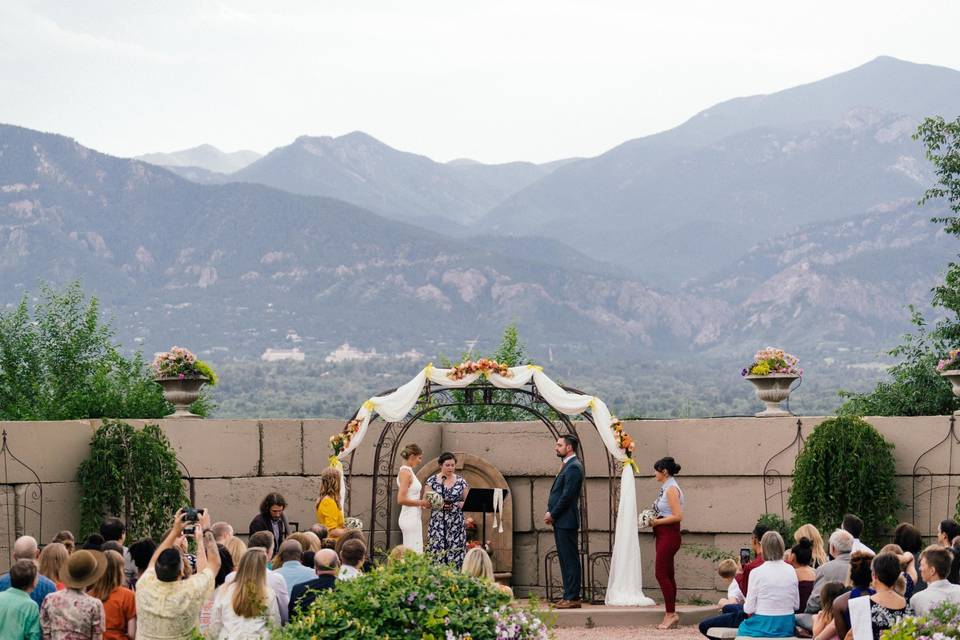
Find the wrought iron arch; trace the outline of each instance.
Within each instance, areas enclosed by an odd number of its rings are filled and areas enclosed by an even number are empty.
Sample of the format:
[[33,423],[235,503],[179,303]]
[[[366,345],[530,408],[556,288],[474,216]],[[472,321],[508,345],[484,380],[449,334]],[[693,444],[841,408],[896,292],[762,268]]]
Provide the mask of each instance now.
[[[938,442],[918,456],[912,470],[912,521],[919,527],[918,503],[925,500],[927,504],[927,512],[926,535],[935,537],[941,518],[952,518],[956,510],[960,489],[954,482],[958,475],[955,469],[954,458],[960,444],[960,436],[957,432],[955,416],[951,415],[949,419],[949,425],[946,435]],[[924,459],[938,451],[942,449],[947,461],[946,469],[938,473],[930,469]],[[939,517],[934,517],[939,510],[934,503],[935,493],[939,490],[945,490],[945,499],[944,510],[939,513]],[[941,485],[936,484],[937,475],[945,478]]]
[[[44,484],[34,469],[29,466],[14,454],[9,445],[7,431],[3,429],[0,447],[0,459],[3,469],[3,480],[0,488],[6,520],[6,530],[7,546],[9,550],[13,550],[13,543],[16,538],[33,530],[28,523],[28,516],[33,516],[37,519],[36,530],[36,538],[43,543],[43,500]],[[10,462],[15,462],[25,476],[32,476],[33,480],[25,482],[10,482]],[[22,488],[22,495],[18,496],[18,488]]]
[[[371,517],[366,529],[371,558],[389,548],[394,532],[392,519],[395,491],[393,473],[400,442],[413,424],[425,415],[439,409],[464,405],[471,406],[507,407],[521,410],[532,416],[546,427],[554,439],[567,434],[579,436],[573,419],[554,410],[538,393],[533,380],[524,387],[516,389],[498,388],[485,381],[475,383],[463,389],[439,388],[428,381],[414,407],[402,421],[383,422],[376,443],[372,470]],[[586,598],[604,585],[592,585],[592,567],[597,561],[597,556],[609,556],[609,550],[590,554],[588,507],[586,498],[587,482],[581,488],[580,513],[581,519],[580,538],[581,562],[584,577],[583,588]],[[608,549],[612,550],[619,496],[619,488],[615,479],[619,463],[606,452],[608,483]],[[344,467],[346,478],[349,511],[351,472],[354,468],[355,450]],[[550,559],[548,554],[546,575],[539,586],[546,588],[549,596],[551,590]],[[592,425],[596,426],[591,412],[587,410],[578,415]],[[373,412],[368,429],[372,429],[374,422],[381,423],[379,414]],[[587,463],[582,446],[578,455],[586,468]],[[577,390],[563,385],[566,392],[583,394]],[[393,389],[377,395],[388,395]]]
[[786,475],[774,467],[777,459],[789,453],[792,448],[796,447],[796,454],[786,460],[793,464],[802,451],[805,440],[802,434],[802,419],[797,419],[794,439],[788,445],[769,458],[764,467],[762,476],[764,493],[764,513],[777,513],[771,509],[771,500],[777,508],[775,503],[779,500],[779,517],[786,519],[786,509],[790,488],[784,478],[789,478],[792,474],[792,468]]

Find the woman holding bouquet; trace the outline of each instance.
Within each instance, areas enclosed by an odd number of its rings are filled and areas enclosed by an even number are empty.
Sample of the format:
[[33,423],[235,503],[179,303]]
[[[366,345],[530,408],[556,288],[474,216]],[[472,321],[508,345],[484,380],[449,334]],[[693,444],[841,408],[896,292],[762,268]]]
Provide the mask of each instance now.
[[399,470],[397,478],[398,490],[397,500],[401,508],[398,523],[402,533],[403,546],[418,553],[423,553],[422,523],[421,508],[430,508],[430,504],[427,500],[421,499],[422,485],[413,470],[422,462],[423,451],[416,443],[408,443],[400,453],[404,461]]
[[675,478],[682,468],[672,457],[665,457],[655,462],[654,467],[656,480],[662,485],[653,507],[655,516],[652,522],[656,548],[655,574],[664,596],[665,608],[664,621],[657,627],[661,629],[671,629],[679,626],[679,617],[675,611],[677,587],[674,572],[674,557],[681,547],[680,531],[683,512],[684,496]]
[[449,452],[443,452],[438,459],[441,468],[439,473],[430,476],[427,480],[427,487],[442,498],[442,507],[432,511],[428,529],[429,551],[439,560],[460,569],[462,565],[466,549],[466,535],[463,509],[469,490],[467,482],[455,473],[456,465],[455,456]]

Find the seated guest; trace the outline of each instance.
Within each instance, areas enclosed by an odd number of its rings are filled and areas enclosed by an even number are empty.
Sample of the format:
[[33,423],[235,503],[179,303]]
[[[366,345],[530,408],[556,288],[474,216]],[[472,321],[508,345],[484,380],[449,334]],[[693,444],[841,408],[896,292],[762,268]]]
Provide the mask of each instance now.
[[815,640],[837,640],[836,627],[833,617],[833,604],[837,597],[847,592],[846,586],[839,582],[826,582],[821,589],[820,596],[822,607],[820,611],[814,615],[813,626],[813,633]]
[[[285,625],[288,620],[289,590],[282,575],[269,569],[265,570],[267,574],[267,582],[276,597],[281,618]],[[250,536],[248,543],[248,550],[256,549],[267,558],[272,557],[274,546],[273,534],[268,531],[260,531]],[[224,584],[228,584],[235,578],[236,572],[226,575]]]
[[[871,627],[873,640],[879,640],[884,630],[889,629],[903,618],[907,609],[907,601],[893,589],[902,574],[901,561],[897,555],[890,553],[881,553],[872,560],[872,578],[875,594],[867,598],[861,598],[850,601],[848,606],[852,619],[858,620],[854,625],[854,636],[859,637],[858,631],[861,620],[864,625],[864,636],[867,632],[866,625]],[[858,616],[858,609],[863,610]]]
[[[366,540],[363,532],[357,529],[349,529],[336,541],[335,550],[342,561],[342,548],[349,540],[358,540],[366,546]],[[370,572],[373,568],[373,564],[366,558],[361,565],[357,565],[362,569],[363,572]]]
[[36,563],[29,560],[21,559],[14,562],[10,570],[10,588],[0,594],[0,629],[4,638],[31,640],[40,640],[41,632],[38,607],[30,598],[29,593],[33,590],[38,574]]
[[105,557],[99,552],[83,550],[73,553],[63,568],[61,579],[65,585],[65,589],[51,594],[46,597],[40,609],[40,624],[44,639],[54,640],[71,640],[75,638],[101,638],[106,628],[104,607],[101,601],[85,593],[85,589],[97,581],[105,571],[107,566]]
[[894,590],[905,598],[909,602],[915,590],[915,586],[918,578],[914,564],[914,558],[912,554],[904,552],[900,546],[895,544],[888,544],[881,548],[880,553],[888,553],[897,556],[901,563],[902,569],[901,579],[897,583]]
[[490,585],[512,597],[513,593],[511,587],[496,582],[492,562],[488,554],[482,547],[477,546],[468,550],[464,558],[461,571],[465,574],[478,579]]
[[812,524],[804,524],[798,528],[794,535],[794,542],[799,543],[802,538],[806,538],[812,542],[812,561],[811,565],[815,570],[829,561],[823,539],[818,529]]
[[[819,597],[822,586],[828,582],[835,582],[846,583],[848,579],[853,538],[847,531],[837,530],[830,535],[829,541],[830,553],[833,559],[817,569],[813,589],[805,610],[807,614],[817,613],[821,608]],[[798,624],[807,629],[812,629],[812,619],[798,616]],[[804,620],[808,621],[807,625],[802,624]]]
[[960,583],[960,553],[957,552],[958,545],[953,544],[954,539],[960,535],[960,525],[955,521],[951,519],[947,519],[940,522],[938,529],[938,544],[952,551],[953,555],[953,560],[950,571],[947,576],[948,581],[954,584]]
[[296,585],[291,593],[290,608],[294,618],[298,617],[308,610],[321,591],[335,588],[339,569],[339,560],[335,551],[328,549],[322,549],[316,553],[314,560],[316,579]]
[[942,546],[938,545],[931,545],[920,554],[920,570],[922,578],[927,586],[923,591],[915,593],[910,601],[911,606],[917,616],[927,615],[931,610],[944,601],[954,602],[960,604],[960,585],[952,584],[946,579],[951,567],[953,559],[951,552]]
[[330,538],[336,539],[343,535],[346,531],[344,514],[342,510],[340,492],[341,478],[339,469],[328,467],[321,473],[319,495],[315,504],[317,522],[328,530]]
[[303,539],[299,539],[303,548],[304,552],[311,551],[315,552],[320,550],[322,547],[321,539],[317,535],[310,531],[306,531],[295,535],[299,535]]
[[247,546],[240,538],[233,536],[235,537],[230,538],[224,543],[224,547],[230,555],[233,562],[233,566],[235,567],[239,566],[240,561],[247,550]]
[[897,545],[906,553],[913,554],[915,570],[917,577],[914,587],[914,593],[921,591],[925,588],[926,584],[920,576],[919,561],[920,563],[920,554],[924,547],[922,534],[918,528],[909,523],[900,523],[894,531],[893,540],[893,544]]
[[749,575],[753,569],[760,566],[764,561],[762,554],[761,539],[769,529],[767,526],[758,522],[753,530],[751,540],[751,546],[755,557],[752,561],[741,567],[741,571],[737,575],[736,580],[741,591],[745,597],[748,589]]
[[359,539],[352,539],[347,541],[341,546],[340,555],[341,568],[338,574],[338,579],[343,580],[351,580],[361,576],[363,572],[361,568],[363,565],[367,550],[363,541]]
[[215,576],[220,567],[220,555],[212,534],[206,530],[210,523],[209,508],[200,517],[195,526],[195,537],[198,550],[197,559],[197,572],[184,580],[185,562],[180,551],[174,547],[175,541],[182,535],[185,524],[183,509],[177,512],[172,527],[151,558],[147,568],[137,582],[136,600],[137,614],[137,637],[143,639],[190,640],[199,624],[199,614],[202,606],[214,589]]
[[281,623],[280,614],[276,596],[267,584],[267,556],[255,548],[251,548],[242,558],[234,580],[218,591],[214,601],[206,637],[217,640],[265,638],[270,638],[271,627],[279,627]]
[[322,540],[321,544],[321,548],[330,549],[336,551],[337,544],[335,539],[329,537]]
[[259,513],[251,520],[248,531],[251,535],[261,531],[267,531],[273,534],[275,545],[279,546],[289,534],[289,525],[284,512],[287,504],[284,498],[281,494],[274,492],[264,497],[261,503]]
[[221,586],[226,581],[226,576],[234,572],[237,569],[229,552],[224,545],[218,543],[217,548],[220,557],[221,565],[215,578],[215,588]]
[[811,567],[812,561],[813,543],[807,538],[802,538],[791,550],[789,564],[794,567],[798,580],[798,587],[800,598],[800,605],[796,613],[803,612],[811,595],[817,572]]
[[39,573],[52,581],[56,585],[56,589],[60,590],[64,588],[59,576],[63,565],[69,556],[69,554],[65,546],[60,543],[52,543],[45,546],[41,552],[39,558]]
[[67,530],[63,530],[58,533],[51,542],[63,544],[67,549],[68,553],[72,553],[75,549],[76,543],[73,533]]
[[851,534],[854,540],[852,551],[853,553],[860,552],[865,552],[874,555],[874,551],[860,541],[861,536],[864,528],[864,523],[857,515],[848,513],[844,517],[842,521],[841,528]]
[[283,577],[288,588],[292,592],[293,587],[299,583],[308,581],[314,579],[316,576],[312,568],[308,568],[301,563],[302,555],[302,548],[300,542],[292,538],[285,541],[280,547],[279,556],[282,563],[279,569],[274,570]]
[[403,558],[418,555],[416,551],[401,544],[390,550],[387,561],[388,565],[402,560]]
[[745,595],[744,612],[750,616],[739,625],[737,636],[762,637],[793,637],[795,624],[794,613],[799,607],[800,601],[797,574],[793,567],[783,561],[784,551],[784,541],[777,531],[766,531],[761,540],[761,549],[764,562],[750,573],[748,587]]
[[[21,560],[28,560],[36,565],[40,554],[36,540],[30,536],[22,536],[15,541],[12,554],[14,562]],[[55,583],[43,575],[38,575],[36,584],[30,594],[31,599],[40,607],[47,596],[57,591]],[[0,576],[0,592],[5,591],[11,587],[11,575],[7,573]]]
[[850,555],[848,583],[852,588],[847,592],[835,598],[832,609],[837,635],[842,640],[850,629],[849,601],[863,596],[872,596],[875,592],[872,587],[873,577],[871,564],[874,556],[863,552],[858,552]]
[[718,601],[721,613],[718,615],[706,618],[699,625],[699,631],[706,636],[709,629],[714,628],[731,628],[736,629],[746,617],[743,608],[744,597],[735,578],[738,571],[738,565],[735,560],[727,558],[718,563],[718,573],[720,577],[727,585],[727,595]]
[[101,551],[103,543],[105,542],[103,536],[97,533],[92,533],[87,538],[82,547],[82,549],[92,551]]
[[103,634],[103,640],[130,640],[136,636],[136,605],[134,592],[124,586],[126,579],[124,573],[125,562],[120,553],[112,550],[104,552],[106,562],[106,569],[102,575],[90,588],[88,593],[102,602],[105,616],[105,626]]
[[309,531],[315,535],[322,542],[325,538],[329,537],[329,533],[327,527],[320,523],[316,523],[311,526]]
[[220,521],[213,524],[211,528],[215,541],[219,544],[223,544],[235,535],[232,525],[224,521]]
[[156,549],[157,545],[151,538],[145,538],[136,542],[129,547],[130,556],[137,570],[135,578],[130,584],[130,588],[135,590],[137,581],[147,569],[151,559]]

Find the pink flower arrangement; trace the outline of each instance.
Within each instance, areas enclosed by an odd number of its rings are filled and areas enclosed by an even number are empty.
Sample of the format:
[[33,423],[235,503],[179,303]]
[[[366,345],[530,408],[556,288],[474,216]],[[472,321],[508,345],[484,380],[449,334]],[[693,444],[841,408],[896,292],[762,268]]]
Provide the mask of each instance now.
[[491,372],[496,373],[504,377],[512,377],[512,373],[507,364],[498,362],[490,359],[482,358],[475,362],[470,360],[454,366],[446,376],[453,380],[460,380],[469,375],[476,373],[481,373],[486,374]]
[[797,357],[778,348],[768,347],[755,353],[753,360],[750,366],[741,369],[741,376],[756,375],[784,374],[802,376],[804,370],[798,367],[799,361]]
[[960,366],[960,362],[958,362],[958,356],[960,356],[960,349],[956,349],[948,351],[948,357],[939,361],[936,368],[938,372],[954,369]]

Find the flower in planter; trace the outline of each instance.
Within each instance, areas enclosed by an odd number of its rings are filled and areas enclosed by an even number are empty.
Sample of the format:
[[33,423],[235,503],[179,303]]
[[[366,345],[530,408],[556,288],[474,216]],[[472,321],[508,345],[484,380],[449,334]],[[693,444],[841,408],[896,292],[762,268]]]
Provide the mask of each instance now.
[[752,375],[763,376],[772,374],[803,375],[803,369],[798,367],[798,358],[780,349],[772,347],[758,351],[754,356],[753,361],[748,367],[742,368],[740,372],[742,376]]
[[211,366],[207,363],[199,359],[190,351],[184,348],[173,346],[169,351],[157,354],[152,365],[156,377],[171,377],[180,379],[195,378],[205,378],[208,385],[212,386],[216,385],[218,378]]
[[955,369],[960,367],[960,362],[958,362],[960,354],[960,349],[956,349],[948,351],[948,357],[939,361],[937,365],[937,371],[940,372]]

